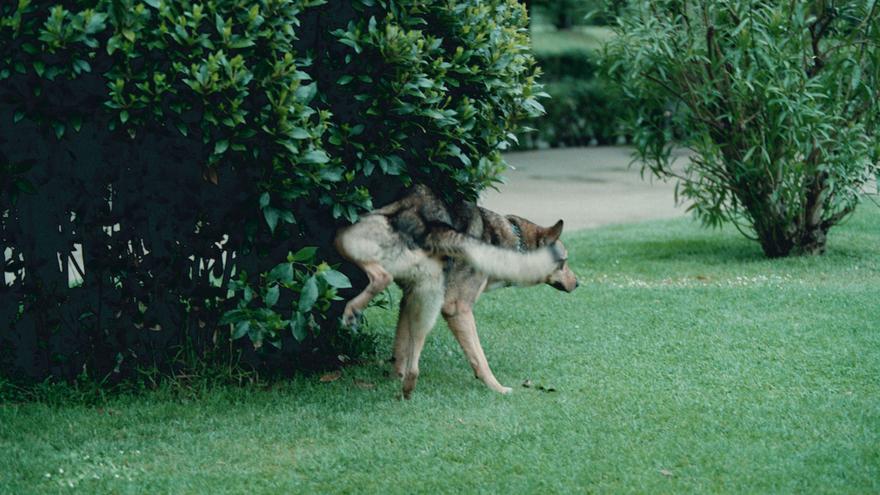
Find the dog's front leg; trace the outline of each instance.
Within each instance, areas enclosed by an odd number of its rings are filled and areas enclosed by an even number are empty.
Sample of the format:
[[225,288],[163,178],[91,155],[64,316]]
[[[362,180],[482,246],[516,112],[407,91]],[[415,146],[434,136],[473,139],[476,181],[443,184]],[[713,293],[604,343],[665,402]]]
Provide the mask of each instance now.
[[503,394],[509,394],[513,389],[501,385],[492,372],[489,366],[477,334],[475,319],[471,307],[465,306],[458,304],[447,304],[443,313],[448,325],[462,348],[477,378],[481,379],[490,389]]

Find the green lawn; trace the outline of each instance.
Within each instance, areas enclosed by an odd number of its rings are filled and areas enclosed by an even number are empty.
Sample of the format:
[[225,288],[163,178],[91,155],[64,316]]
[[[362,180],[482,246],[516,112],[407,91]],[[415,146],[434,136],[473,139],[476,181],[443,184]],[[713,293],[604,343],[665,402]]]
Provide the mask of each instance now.
[[[314,493],[318,492],[439,493],[731,492],[746,493],[880,493],[880,212],[868,203],[855,218],[833,232],[828,255],[819,258],[763,259],[758,247],[730,231],[706,231],[686,219],[615,227],[570,234],[566,241],[582,287],[570,295],[549,288],[507,289],[487,294],[477,306],[478,323],[489,360],[501,382],[516,388],[511,396],[495,395],[474,379],[456,343],[442,324],[431,334],[422,359],[422,376],[412,401],[395,400],[400,385],[386,376],[388,366],[377,361],[344,369],[341,379],[327,384],[308,376],[266,389],[222,387],[188,396],[165,389],[142,396],[114,398],[99,406],[54,406],[38,403],[0,405],[0,493]],[[394,319],[392,313],[374,308],[369,316],[387,352]],[[534,387],[519,385],[528,378]]]

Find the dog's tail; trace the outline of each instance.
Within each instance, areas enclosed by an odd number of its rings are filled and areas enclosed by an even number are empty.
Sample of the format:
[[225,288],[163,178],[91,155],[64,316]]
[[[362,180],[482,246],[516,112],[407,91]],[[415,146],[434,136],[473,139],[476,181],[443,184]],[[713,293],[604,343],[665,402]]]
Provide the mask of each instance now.
[[558,268],[563,257],[556,244],[525,252],[495,246],[484,242],[476,238],[461,234],[450,229],[435,229],[426,239],[427,248],[433,253],[463,259],[474,268],[494,279],[525,285],[537,284],[545,281],[548,276]]

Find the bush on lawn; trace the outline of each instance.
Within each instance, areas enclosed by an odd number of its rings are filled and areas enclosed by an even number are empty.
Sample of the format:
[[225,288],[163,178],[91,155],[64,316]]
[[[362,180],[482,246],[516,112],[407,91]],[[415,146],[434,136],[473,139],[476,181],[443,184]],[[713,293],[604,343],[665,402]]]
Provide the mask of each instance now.
[[535,56],[542,71],[543,79],[554,81],[565,79],[593,80],[596,76],[599,68],[599,57],[594,49],[587,47],[580,49],[568,49],[561,51],[549,53],[536,52]]
[[607,25],[613,22],[616,13],[620,11],[625,3],[625,0],[530,0],[534,10],[556,28],[563,30],[578,25],[590,24],[595,25]]
[[526,123],[533,130],[520,135],[519,149],[531,149],[553,147],[599,145],[615,145],[627,139],[618,118],[625,112],[622,94],[601,72],[601,56],[595,46],[585,46],[581,48],[572,48],[561,50],[536,50],[535,57],[541,70],[544,90],[550,98],[540,100],[547,112]]
[[551,97],[541,101],[546,110],[545,116],[534,119],[528,123],[535,130],[523,134],[520,138],[521,147],[525,149],[568,146],[609,145],[619,144],[625,137],[619,119],[621,112],[620,103],[623,95],[605,79],[597,78],[586,80],[567,78],[559,81],[551,81],[544,84],[545,90]]
[[[824,252],[828,231],[856,208],[865,184],[880,171],[880,4],[870,0],[835,4],[820,2],[765,3],[748,0],[726,0],[713,2],[635,1],[621,20],[609,51],[614,73],[635,112],[630,120],[638,152],[654,175],[679,179],[678,195],[692,202],[696,215],[710,225],[733,222],[745,234],[759,241],[767,257]],[[681,168],[671,167],[669,154],[675,146],[693,149],[694,157]]]
[[370,343],[353,330],[337,328],[340,295],[349,285],[331,245],[334,229],[416,181],[428,181],[452,199],[472,199],[504,169],[499,152],[507,148],[521,118],[541,111],[532,94],[536,69],[527,49],[526,14],[514,0],[441,2],[361,0],[328,3],[323,0],[218,0],[204,4],[186,0],[81,0],[62,3],[24,0],[0,7],[0,237],[4,279],[0,280],[0,372],[19,378],[90,376],[114,381],[142,368],[172,369],[184,359],[231,359],[243,352],[247,362],[282,369],[328,365],[340,354],[366,350]]

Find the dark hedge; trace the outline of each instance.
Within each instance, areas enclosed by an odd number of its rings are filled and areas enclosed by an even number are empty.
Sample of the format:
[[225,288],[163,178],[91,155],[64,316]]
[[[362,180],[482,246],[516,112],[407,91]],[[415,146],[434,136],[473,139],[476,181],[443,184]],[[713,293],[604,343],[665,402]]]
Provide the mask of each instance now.
[[205,361],[230,359],[242,352],[247,363],[275,370],[330,365],[340,353],[354,354],[367,347],[356,331],[337,326],[338,300],[349,295],[346,274],[361,276],[339,261],[329,244],[336,228],[415,182],[429,182],[451,200],[470,199],[495,180],[504,166],[499,153],[509,147],[521,119],[542,110],[534,98],[535,63],[528,51],[525,10],[515,1],[319,0],[218,0],[202,4],[186,0],[77,0],[22,2],[0,5],[0,243],[5,277],[0,286],[0,371],[11,377],[33,379],[81,375],[116,380],[142,368],[174,369],[187,357]]
[[603,73],[601,54],[594,49],[586,48],[534,53],[541,71],[544,90],[550,98],[540,100],[546,110],[545,114],[531,119],[526,124],[532,130],[521,135],[518,149],[532,149],[595,145],[612,145],[624,143],[629,139],[623,129],[621,117],[629,111],[624,102],[623,94]]

